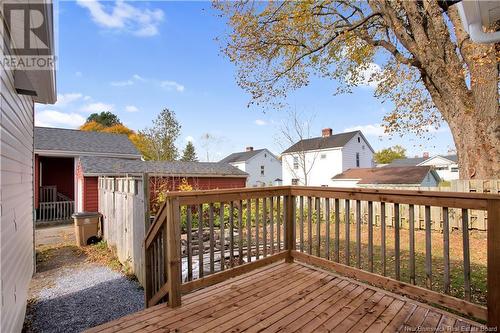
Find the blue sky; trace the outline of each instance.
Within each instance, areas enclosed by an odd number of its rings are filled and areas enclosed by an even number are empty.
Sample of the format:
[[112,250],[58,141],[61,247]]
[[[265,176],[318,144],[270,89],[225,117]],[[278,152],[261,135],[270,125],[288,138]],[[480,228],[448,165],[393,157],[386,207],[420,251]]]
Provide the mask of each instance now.
[[[182,150],[187,140],[192,140],[197,148],[199,157],[205,160],[207,148],[211,160],[217,160],[232,152],[243,150],[245,146],[266,147],[278,154],[282,148],[277,142],[279,125],[286,117],[286,109],[278,110],[247,107],[250,96],[236,85],[236,67],[220,53],[220,44],[214,39],[228,30],[225,23],[212,8],[210,2],[122,1],[93,1],[60,1],[57,9],[58,68],[57,77],[58,101],[56,105],[36,105],[36,125],[71,128],[79,127],[91,112],[109,110],[117,114],[124,124],[135,130],[149,126],[158,113],[165,107],[175,111],[183,130],[177,144]],[[383,104],[373,97],[373,86],[360,86],[351,94],[333,96],[335,81],[314,78],[309,86],[290,94],[287,100],[290,109],[312,116],[311,131],[319,136],[322,127],[331,127],[335,133],[361,128],[375,150],[398,144],[405,145],[410,157],[428,150],[431,154],[446,153],[454,145],[447,126],[435,132],[431,139],[418,139],[411,135],[391,137],[384,135],[380,125],[383,115],[391,108],[391,104]],[[207,133],[215,138],[206,149],[201,136]]]

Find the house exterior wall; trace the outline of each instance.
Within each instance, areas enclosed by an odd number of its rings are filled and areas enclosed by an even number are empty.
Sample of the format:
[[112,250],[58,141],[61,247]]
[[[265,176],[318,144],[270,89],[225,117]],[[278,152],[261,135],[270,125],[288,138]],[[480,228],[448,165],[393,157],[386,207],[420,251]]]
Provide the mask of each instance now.
[[98,177],[83,177],[83,211],[88,212],[98,212]]
[[351,188],[359,187],[357,185],[357,183],[360,181],[358,180],[353,180],[340,179],[336,180],[332,180],[332,187]]
[[[354,168],[358,167],[356,163],[356,153],[359,153],[359,157],[360,163],[359,167],[364,168],[369,168],[374,166],[373,161],[373,153],[368,144],[358,132],[342,149],[342,172],[350,168]],[[332,177],[336,175],[335,173]]]
[[[0,278],[1,297],[0,314],[0,332],[20,332],[24,321],[28,288],[33,272],[34,263],[33,224],[33,176],[34,154],[33,145],[34,117],[34,104],[31,97],[18,95],[15,90],[13,72],[2,67],[0,71],[0,141],[1,145],[0,156],[1,169],[0,174],[0,200],[1,212],[0,235],[1,239]],[[0,57],[9,54],[5,39],[1,38]]]
[[[342,148],[334,148],[332,149],[328,149],[313,151],[309,151],[305,153],[306,166],[306,170],[312,170],[308,173],[307,186],[331,186],[331,178],[335,175],[342,172]],[[293,157],[298,157],[300,162],[300,159],[299,154],[295,153],[282,155],[283,185],[292,185],[292,179],[298,179],[300,185],[306,185],[303,169],[300,163],[298,169],[294,169]]]
[[[358,133],[343,147],[333,148],[306,152],[305,156],[306,162],[306,170],[311,170],[308,174],[307,186],[336,186],[337,183],[332,181],[332,177],[348,169],[357,167],[356,162],[356,153],[359,153],[360,167],[365,168],[373,166],[373,152],[363,136]],[[291,153],[282,155],[283,185],[292,185],[292,179],[298,179],[300,185],[305,185],[303,170],[300,164],[298,169],[294,169],[293,160],[294,156],[300,156],[296,153]]]
[[48,157],[40,157],[41,166],[42,170],[41,185],[46,186],[54,185],[57,186],[57,191],[67,196],[72,199],[74,199],[74,158]]
[[[245,169],[239,169],[246,172],[250,175],[247,179],[246,186],[248,187],[265,186],[272,186],[276,178],[282,178],[282,168],[281,163],[273,154],[266,150],[265,150],[247,160],[245,164]],[[261,174],[261,166],[264,166],[264,175]]]
[[449,181],[459,179],[458,164],[451,161],[443,158],[439,156],[434,157],[429,159],[418,165],[425,166],[433,166],[441,179]]

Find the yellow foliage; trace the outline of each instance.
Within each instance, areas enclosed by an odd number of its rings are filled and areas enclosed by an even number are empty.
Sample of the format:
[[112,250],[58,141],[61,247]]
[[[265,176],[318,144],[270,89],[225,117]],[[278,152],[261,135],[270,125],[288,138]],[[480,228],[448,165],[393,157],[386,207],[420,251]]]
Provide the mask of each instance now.
[[182,178],[181,183],[178,187],[179,192],[180,191],[187,192],[194,190],[193,189],[192,185],[189,184],[186,178]]
[[104,126],[94,121],[89,121],[91,122],[87,122],[81,126],[80,127],[79,129],[83,131],[97,131],[99,132],[104,130],[105,128]]
[[135,134],[135,132],[122,124],[117,124],[110,127],[105,128],[102,130],[103,132],[119,134],[125,134],[130,137],[130,136]]

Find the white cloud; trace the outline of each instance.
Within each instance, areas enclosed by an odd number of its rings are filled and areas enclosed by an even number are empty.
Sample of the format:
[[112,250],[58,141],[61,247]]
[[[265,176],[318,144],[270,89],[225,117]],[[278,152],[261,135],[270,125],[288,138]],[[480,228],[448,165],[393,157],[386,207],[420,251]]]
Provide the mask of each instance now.
[[59,107],[64,107],[82,98],[84,96],[80,93],[68,93],[66,94],[58,94],[57,97],[57,101],[54,105],[54,106]]
[[65,113],[53,110],[44,110],[35,113],[35,126],[53,127],[74,128],[80,127],[85,121],[85,118],[78,114],[74,113]]
[[134,113],[132,112],[138,112],[139,110],[136,106],[132,105],[128,105],[125,107],[125,111],[128,112]]
[[359,73],[359,77],[355,78],[348,78],[348,81],[357,85],[362,86],[373,88],[375,89],[380,81],[375,76],[381,72],[382,70],[380,66],[378,64],[374,63],[370,63],[367,68],[363,70]]
[[183,92],[185,89],[185,87],[181,84],[177,82],[173,81],[169,81],[167,80],[165,81],[161,81],[160,84],[161,87],[166,89],[170,91],[174,89],[178,92]]
[[81,108],[80,107],[80,111],[88,113],[97,113],[105,111],[111,111],[114,109],[114,105],[99,102],[95,103],[92,103],[85,105]]
[[261,119],[257,119],[256,121],[255,119],[255,124],[259,126],[264,126],[268,124],[267,122]]
[[344,129],[345,132],[355,131],[359,130],[360,131],[365,135],[370,136],[375,136],[379,137],[388,136],[388,134],[384,132],[384,128],[381,124],[375,123],[377,124],[360,125]]
[[185,139],[186,142],[190,142],[194,143],[195,141],[195,139],[191,136],[187,136]]
[[76,0],[80,6],[88,9],[93,20],[97,24],[102,27],[121,32],[127,32],[140,37],[147,37],[159,34],[158,26],[163,21],[164,15],[163,11],[159,9],[140,9],[129,4],[122,0],[116,0],[112,6],[105,6],[100,2],[96,0]]
[[120,87],[133,85],[135,83],[131,80],[127,80],[123,81],[112,81],[110,84],[113,86]]
[[135,74],[131,77],[134,77],[132,78],[138,81],[143,81],[143,82],[147,80],[141,76],[137,74]]

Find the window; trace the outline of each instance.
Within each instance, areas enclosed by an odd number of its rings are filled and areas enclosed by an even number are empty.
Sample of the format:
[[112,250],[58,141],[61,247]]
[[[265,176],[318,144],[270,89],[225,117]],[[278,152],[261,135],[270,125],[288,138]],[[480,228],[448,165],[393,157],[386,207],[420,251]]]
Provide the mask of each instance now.
[[326,159],[326,154],[321,154],[320,157],[322,159]]
[[457,167],[452,167],[451,170],[451,172],[458,172],[459,170],[459,168]]
[[439,167],[435,167],[435,170],[447,170],[447,167],[445,166],[441,166]]
[[360,167],[360,154],[358,153],[356,153],[356,167]]
[[360,142],[360,137],[357,138],[358,142],[359,144]]
[[298,185],[299,181],[300,180],[295,178],[293,179],[292,180],[292,185]]
[[293,157],[293,168],[295,169],[299,169],[299,164],[298,157]]
[[261,165],[260,170],[261,170],[260,173],[261,171],[261,176],[264,176],[265,172],[264,165]]

